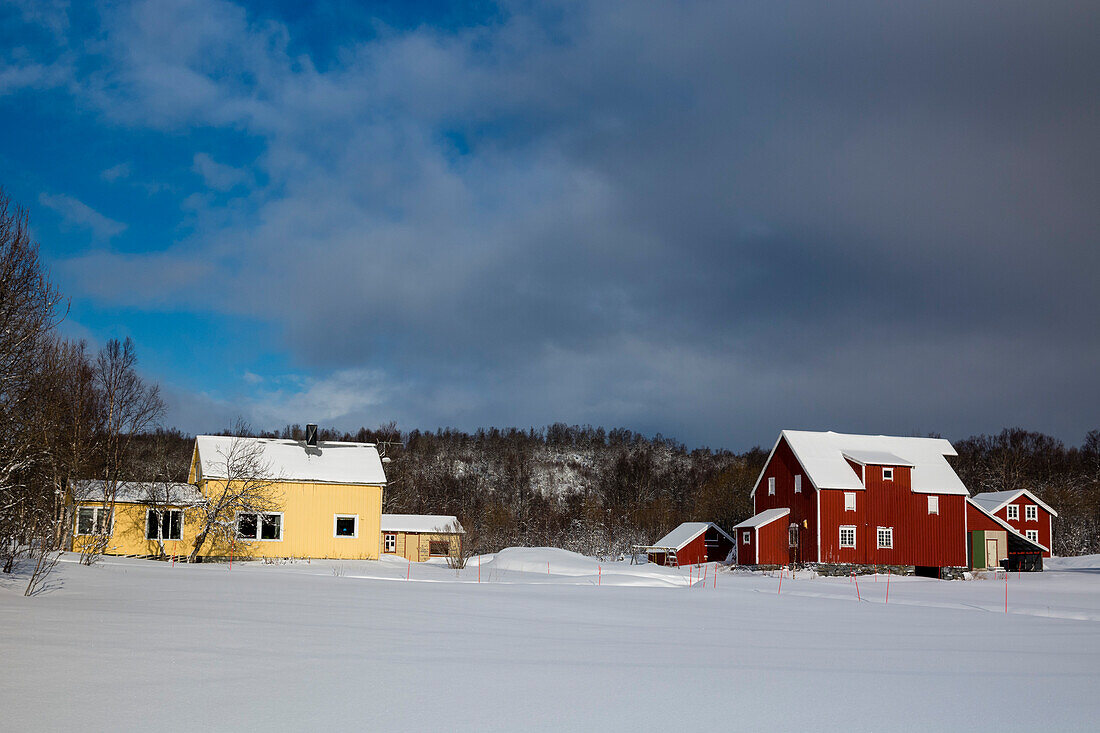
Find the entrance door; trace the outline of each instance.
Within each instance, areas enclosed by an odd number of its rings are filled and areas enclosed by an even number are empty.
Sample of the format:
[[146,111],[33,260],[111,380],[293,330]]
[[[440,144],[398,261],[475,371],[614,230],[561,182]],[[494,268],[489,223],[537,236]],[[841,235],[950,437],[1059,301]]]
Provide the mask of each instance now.
[[799,559],[798,550],[799,552],[799,526],[796,522],[789,525],[789,564],[793,566],[798,563]]
[[998,543],[996,539],[990,539],[986,538],[986,564],[987,568],[999,567],[999,562]]

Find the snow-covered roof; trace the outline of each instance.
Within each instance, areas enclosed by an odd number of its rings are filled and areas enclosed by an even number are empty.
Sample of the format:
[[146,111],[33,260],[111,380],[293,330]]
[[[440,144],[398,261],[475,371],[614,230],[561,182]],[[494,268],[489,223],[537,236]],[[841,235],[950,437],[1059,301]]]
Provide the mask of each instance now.
[[1053,516],[1057,517],[1058,513],[1028,490],[1021,489],[1016,491],[985,492],[977,494],[972,497],[974,502],[991,514],[996,512],[1019,497],[1025,495],[1038,505],[1042,507]]
[[887,451],[857,450],[848,449],[841,452],[844,456],[859,464],[866,465],[901,466],[912,467],[913,464],[902,458],[894,454]]
[[439,534],[452,533],[460,534],[466,532],[455,516],[447,515],[386,514],[381,514],[381,531],[389,532],[441,533]]
[[[1041,544],[1037,541],[1029,539],[1009,524],[984,507],[981,503],[975,501],[975,497],[968,497],[967,501],[976,508],[995,522],[1009,533],[1013,535],[1027,543],[1039,548],[1049,553],[1049,548]],[[1015,493],[1013,492],[996,492],[999,493]]]
[[[846,460],[845,456],[875,457],[868,462],[875,464],[886,455],[902,462],[885,464],[911,466],[911,491],[922,493],[969,495],[968,491],[945,458],[958,455],[950,442],[940,438],[930,438],[862,435],[822,432],[783,430],[772,451],[772,456],[780,442],[785,439],[813,485],[819,489],[864,490],[864,486],[860,478]],[[754,495],[764,474],[763,470],[752,491]]]
[[[123,503],[153,503],[173,505],[190,505],[202,503],[203,497],[196,486],[185,483],[137,482],[119,482],[116,486],[115,501]],[[78,480],[70,482],[70,488],[75,501],[104,501],[106,481],[102,480]]]
[[713,527],[733,543],[734,540],[716,524],[709,522],[684,522],[651,545],[651,548],[680,550],[708,529]]
[[755,529],[770,523],[790,514],[790,508],[774,508],[763,511],[736,525],[733,529]]
[[304,441],[277,439],[201,435],[196,437],[195,452],[197,459],[193,457],[190,481],[197,482],[204,479],[227,478],[227,457],[232,453],[236,441],[245,441],[246,447],[254,444],[262,447],[261,462],[269,468],[267,478],[284,481],[365,485],[385,485],[386,479],[380,456],[374,444],[348,442],[322,441],[316,446],[307,446]]

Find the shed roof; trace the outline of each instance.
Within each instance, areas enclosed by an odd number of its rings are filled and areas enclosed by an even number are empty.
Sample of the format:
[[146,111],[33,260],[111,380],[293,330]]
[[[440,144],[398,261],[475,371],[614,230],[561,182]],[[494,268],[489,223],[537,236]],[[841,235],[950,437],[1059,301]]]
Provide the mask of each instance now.
[[201,435],[196,437],[190,480],[196,482],[205,479],[227,479],[227,459],[235,449],[239,453],[242,447],[259,446],[262,450],[262,462],[268,465],[268,478],[284,481],[362,485],[385,485],[386,479],[380,456],[374,444],[330,441],[322,441],[316,446],[307,446],[304,441],[277,439]]
[[[154,503],[173,505],[191,505],[203,503],[204,498],[195,485],[184,483],[143,482],[133,482],[127,481],[116,484],[115,501],[121,503],[149,504]],[[104,501],[106,480],[76,480],[69,483],[75,501]]]
[[1052,515],[1058,517],[1058,513],[1028,490],[1020,489],[1021,490],[994,492],[985,492],[977,494],[972,497],[974,502],[991,514],[996,512],[1021,496],[1025,495]]
[[[864,485],[845,457],[854,455],[875,464],[887,456],[902,463],[884,464],[911,466],[911,489],[918,493],[969,495],[968,491],[945,457],[958,455],[950,442],[940,438],[930,438],[862,435],[826,432],[783,430],[772,450],[772,456],[780,442],[785,439],[814,486],[819,489],[864,490]],[[763,470],[752,492],[754,494],[763,476]]]
[[712,527],[733,543],[733,538],[716,524],[712,522],[684,522],[651,545],[651,548],[680,550],[707,530]]
[[842,451],[842,455],[857,463],[865,465],[900,466],[913,467],[914,464],[890,452],[886,451],[860,450],[847,449]]
[[455,516],[449,515],[385,514],[381,514],[381,531],[386,532],[405,532],[451,534],[461,534],[466,532]]
[[734,530],[741,529],[759,528],[790,514],[790,508],[772,508],[764,511],[740,523],[733,528]]

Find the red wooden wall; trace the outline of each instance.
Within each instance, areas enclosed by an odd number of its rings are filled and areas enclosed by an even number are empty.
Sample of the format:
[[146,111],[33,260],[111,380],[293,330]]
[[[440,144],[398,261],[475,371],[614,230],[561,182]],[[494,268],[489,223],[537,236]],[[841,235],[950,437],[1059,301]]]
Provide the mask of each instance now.
[[[1025,494],[1014,500],[997,512],[996,516],[1005,521],[1025,537],[1027,529],[1038,530],[1038,542],[1045,547],[1050,548],[1052,537],[1051,516],[1045,509],[1034,502]],[[1037,506],[1037,520],[1027,521],[1025,506]],[[1018,505],[1018,520],[1008,520],[1008,509],[1010,505]],[[1050,552],[1044,550],[1043,557],[1051,557]]]
[[757,527],[755,541],[759,543],[759,564],[767,564],[788,565],[790,561],[789,548],[788,529],[790,518],[785,516],[758,528]]
[[[800,528],[798,562],[817,562],[817,502],[816,492],[808,477],[784,438],[780,440],[754,494],[754,513],[758,514],[771,508],[790,508],[790,516],[767,525],[771,533],[780,524],[783,535],[781,544],[784,555],[780,563],[786,565],[789,561],[787,534],[789,523],[797,523]],[[768,496],[768,480],[771,476],[776,478],[776,494]],[[802,493],[795,493],[795,475],[802,475]],[[765,563],[762,553],[760,562]],[[766,545],[761,544],[762,552]]]

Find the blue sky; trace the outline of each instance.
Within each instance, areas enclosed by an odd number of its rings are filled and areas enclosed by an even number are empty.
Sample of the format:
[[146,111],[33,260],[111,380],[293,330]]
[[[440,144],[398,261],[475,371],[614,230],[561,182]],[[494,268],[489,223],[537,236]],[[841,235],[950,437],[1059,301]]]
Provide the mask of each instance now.
[[110,337],[133,336],[145,375],[161,384],[170,404],[167,422],[192,432],[223,428],[239,414],[261,428],[311,420],[350,429],[396,420],[403,428],[590,422],[738,449],[770,441],[781,427],[962,436],[1019,424],[1075,442],[1099,423],[1098,255],[1098,10],[1085,2],[1044,7],[948,3],[922,6],[630,2],[274,3],[174,0],[156,3],[0,2],[0,186],[27,210],[54,278],[73,303],[64,331],[98,345]]

